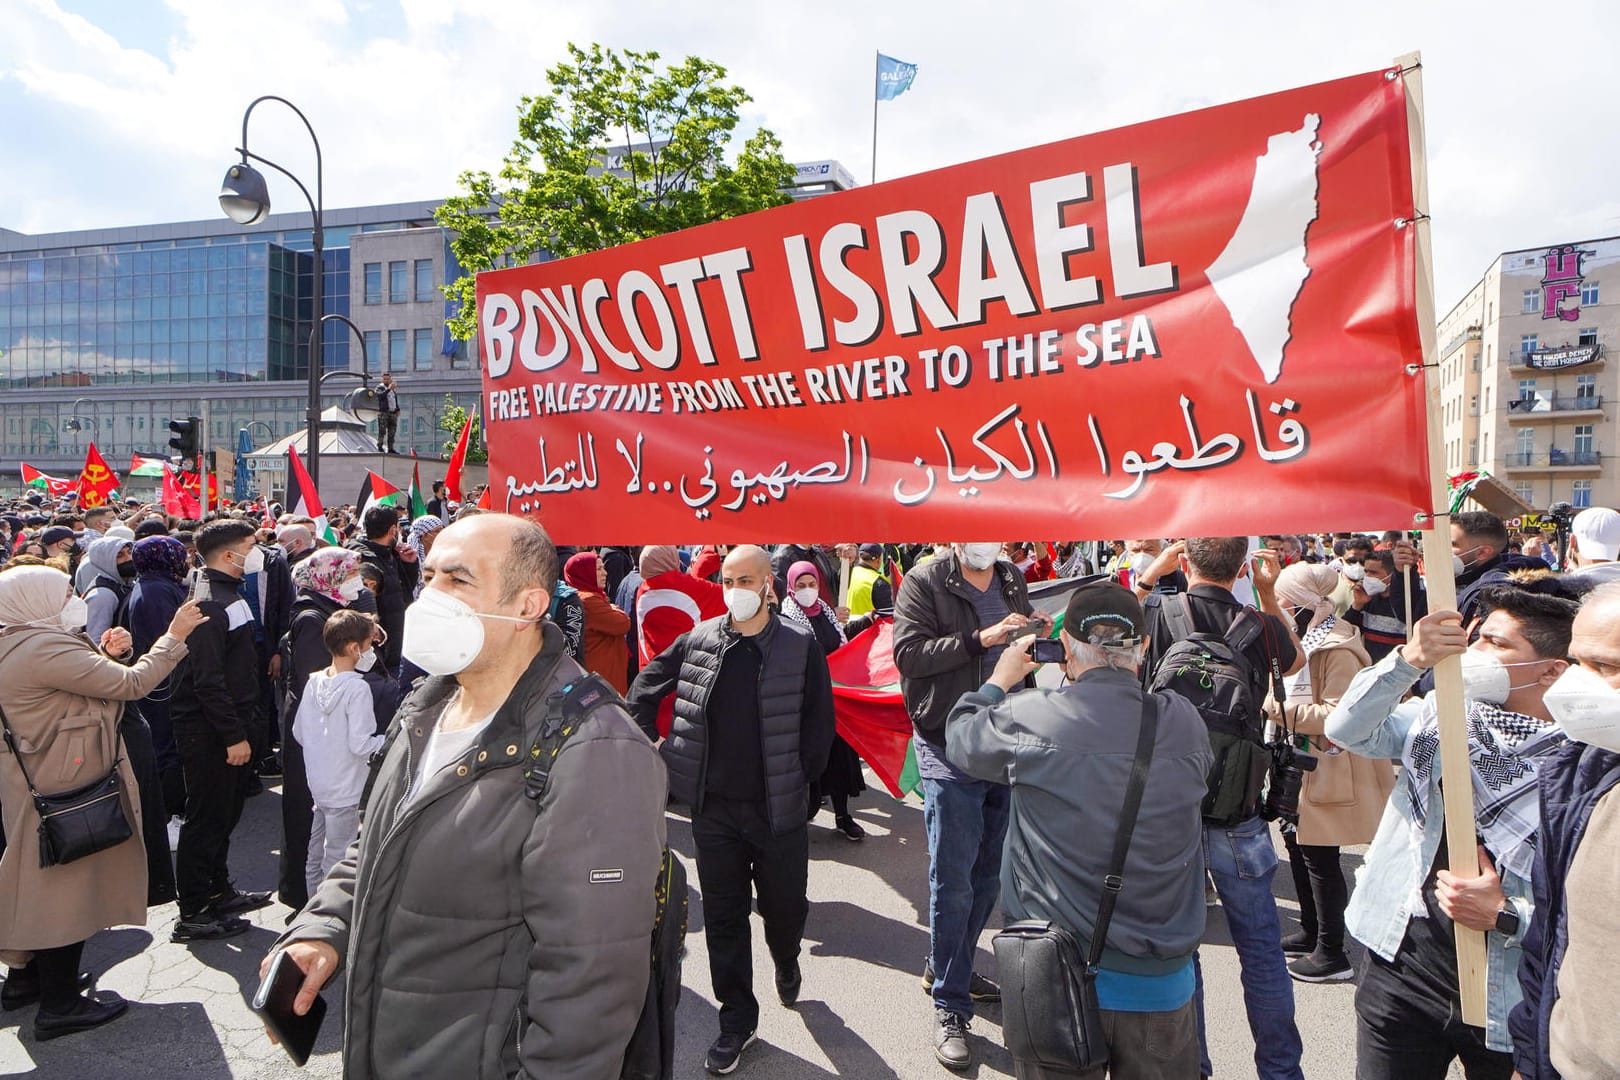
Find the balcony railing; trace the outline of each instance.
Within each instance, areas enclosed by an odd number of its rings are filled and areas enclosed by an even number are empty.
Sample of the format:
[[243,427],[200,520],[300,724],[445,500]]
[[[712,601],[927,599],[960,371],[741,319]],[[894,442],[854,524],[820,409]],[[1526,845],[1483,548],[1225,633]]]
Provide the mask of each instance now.
[[1539,393],[1532,397],[1519,398],[1508,403],[1508,410],[1511,415],[1517,416],[1586,410],[1596,410],[1602,408],[1602,396],[1595,394],[1559,395],[1555,394]]
[[1602,454],[1595,450],[1569,450],[1553,449],[1543,453],[1514,453],[1506,455],[1506,466],[1511,467],[1592,467],[1601,465]]

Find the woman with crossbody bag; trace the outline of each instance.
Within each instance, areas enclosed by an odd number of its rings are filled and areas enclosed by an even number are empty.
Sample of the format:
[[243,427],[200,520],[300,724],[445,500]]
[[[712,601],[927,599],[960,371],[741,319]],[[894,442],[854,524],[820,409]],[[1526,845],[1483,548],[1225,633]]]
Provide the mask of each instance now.
[[111,992],[85,995],[92,980],[77,969],[89,935],[113,925],[146,923],[146,856],[141,839],[138,791],[117,733],[125,702],[150,694],[185,654],[184,640],[203,618],[195,603],[184,604],[149,652],[129,667],[111,658],[132,651],[130,633],[116,628],[105,631],[97,648],[83,634],[86,605],[72,594],[69,576],[54,568],[31,566],[0,571],[0,803],[8,844],[0,862],[0,958],[12,969],[0,993],[0,1010],[41,1002],[33,1033],[42,1041],[98,1026],[122,1014],[128,1003]]

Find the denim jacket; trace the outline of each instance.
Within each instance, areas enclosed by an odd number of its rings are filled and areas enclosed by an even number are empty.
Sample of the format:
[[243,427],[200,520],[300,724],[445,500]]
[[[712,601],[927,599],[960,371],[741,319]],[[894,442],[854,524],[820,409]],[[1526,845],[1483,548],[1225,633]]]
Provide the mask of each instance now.
[[[1403,940],[1410,917],[1423,911],[1421,887],[1438,851],[1444,829],[1439,765],[1432,770],[1429,805],[1436,810],[1422,824],[1413,819],[1410,803],[1399,786],[1389,800],[1346,911],[1346,925],[1351,934],[1379,956],[1392,961]],[[1435,714],[1434,695],[1401,703],[1400,698],[1424,672],[1405,661],[1396,649],[1377,664],[1358,672],[1325,725],[1326,736],[1347,750],[1367,757],[1400,760],[1411,733]],[[1506,1017],[1523,996],[1517,975],[1524,929],[1528,927],[1533,913],[1530,883],[1509,871],[1502,870],[1502,888],[1507,901],[1518,914],[1520,930],[1510,937],[1493,930],[1487,933],[1487,994],[1486,1043],[1491,1050],[1512,1051]]]

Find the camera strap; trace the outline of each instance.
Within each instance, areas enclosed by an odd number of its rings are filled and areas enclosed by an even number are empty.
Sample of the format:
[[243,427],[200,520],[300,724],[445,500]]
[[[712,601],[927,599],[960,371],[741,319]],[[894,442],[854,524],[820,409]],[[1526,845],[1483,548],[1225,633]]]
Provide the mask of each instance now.
[[1114,907],[1124,883],[1122,875],[1145,788],[1158,725],[1158,712],[1154,696],[1145,690],[1142,696],[1142,712],[1137,745],[1109,865],[1087,954],[1084,974],[1088,980],[1096,977]]

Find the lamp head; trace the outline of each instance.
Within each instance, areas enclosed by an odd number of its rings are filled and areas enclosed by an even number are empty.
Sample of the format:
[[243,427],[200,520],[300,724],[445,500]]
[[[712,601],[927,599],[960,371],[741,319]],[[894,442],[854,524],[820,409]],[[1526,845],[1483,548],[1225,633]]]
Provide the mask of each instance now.
[[238,224],[251,225],[263,220],[269,214],[271,206],[266,181],[262,174],[245,161],[229,167],[222,184],[219,201],[225,215]]
[[342,400],[341,407],[367,423],[377,418],[380,412],[377,392],[368,384],[349,391]]

